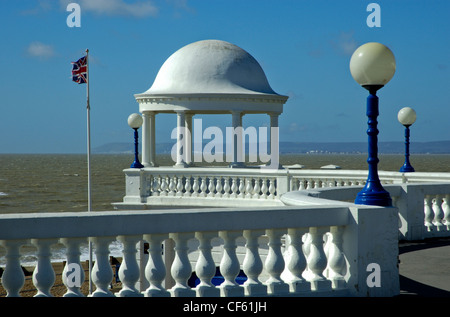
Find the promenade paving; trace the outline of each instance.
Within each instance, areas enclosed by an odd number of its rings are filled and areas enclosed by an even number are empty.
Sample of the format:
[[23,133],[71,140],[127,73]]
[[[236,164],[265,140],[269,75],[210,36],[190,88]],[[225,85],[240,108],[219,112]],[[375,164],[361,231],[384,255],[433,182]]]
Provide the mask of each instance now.
[[422,241],[404,242],[400,242],[399,247],[399,256],[400,290],[400,296],[441,297],[450,297],[450,238],[436,238]]

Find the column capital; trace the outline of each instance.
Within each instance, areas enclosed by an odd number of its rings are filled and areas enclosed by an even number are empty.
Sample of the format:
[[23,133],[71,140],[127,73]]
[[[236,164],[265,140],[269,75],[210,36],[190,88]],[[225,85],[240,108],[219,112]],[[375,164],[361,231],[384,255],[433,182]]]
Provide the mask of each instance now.
[[143,116],[154,117],[157,113],[153,111],[143,111],[142,114]]
[[245,113],[241,110],[231,110],[230,112],[234,117],[234,115],[238,115],[243,116],[244,114]]

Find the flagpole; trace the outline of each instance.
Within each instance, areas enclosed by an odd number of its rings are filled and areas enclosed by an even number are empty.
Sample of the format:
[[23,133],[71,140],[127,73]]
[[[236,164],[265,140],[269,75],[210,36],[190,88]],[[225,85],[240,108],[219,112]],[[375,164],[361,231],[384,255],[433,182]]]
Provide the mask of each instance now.
[[[87,82],[86,80],[87,86],[87,157],[88,179],[88,212],[91,212],[92,207],[91,190],[91,169],[90,158],[91,154],[90,133],[90,106],[89,85],[90,81],[89,66],[89,49],[86,49],[86,64]],[[91,275],[92,267],[92,243],[93,242],[89,241],[89,294],[92,294],[92,279]]]

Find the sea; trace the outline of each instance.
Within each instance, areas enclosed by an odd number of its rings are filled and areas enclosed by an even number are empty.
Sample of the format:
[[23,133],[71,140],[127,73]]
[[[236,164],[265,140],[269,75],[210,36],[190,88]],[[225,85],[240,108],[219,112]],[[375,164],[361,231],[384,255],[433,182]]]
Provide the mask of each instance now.
[[[87,156],[83,154],[0,154],[0,213],[67,212],[75,212],[88,211],[87,196],[88,189]],[[113,210],[111,203],[116,202],[121,202],[125,193],[125,176],[122,170],[129,168],[134,159],[134,154],[93,154],[90,159],[91,173],[91,185],[92,211],[106,211]],[[367,154],[280,154],[280,161],[282,165],[302,164],[305,169],[317,169],[324,165],[335,164],[343,169],[358,170],[367,170]],[[417,172],[450,172],[450,154],[414,154],[410,156],[411,164]],[[405,159],[403,155],[397,154],[379,154],[379,170],[392,171],[398,171],[403,164]],[[169,155],[157,155],[157,161],[160,166],[172,166],[174,162]],[[62,260],[64,251],[61,246],[56,246],[54,252],[53,261]],[[31,250],[27,250],[31,252],[24,252],[24,262],[31,265],[35,262]],[[119,243],[111,246],[112,256],[119,256],[121,247]],[[0,249],[0,267],[4,262],[4,250]],[[87,258],[87,246],[84,246],[82,258]]]

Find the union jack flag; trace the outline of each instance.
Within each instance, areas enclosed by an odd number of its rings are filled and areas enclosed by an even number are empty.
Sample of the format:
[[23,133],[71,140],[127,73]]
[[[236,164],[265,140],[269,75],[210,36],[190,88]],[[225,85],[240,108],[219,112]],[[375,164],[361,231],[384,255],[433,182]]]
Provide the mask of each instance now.
[[73,67],[72,72],[72,80],[77,83],[79,84],[83,84],[87,83],[88,78],[87,77],[87,56],[85,56],[76,61],[77,62],[72,62]]

